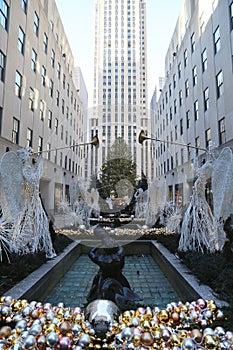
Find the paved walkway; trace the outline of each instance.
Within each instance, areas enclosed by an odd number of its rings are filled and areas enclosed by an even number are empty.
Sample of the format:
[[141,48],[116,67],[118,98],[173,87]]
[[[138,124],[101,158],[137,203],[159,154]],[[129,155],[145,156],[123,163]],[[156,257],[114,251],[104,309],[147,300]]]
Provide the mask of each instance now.
[[[150,255],[134,255],[125,257],[125,265],[123,273],[129,282],[133,291],[140,295],[143,299],[140,303],[144,305],[157,306],[161,308],[165,307],[170,302],[180,300],[178,296],[154,260]],[[64,302],[65,306],[73,308],[76,306],[84,306],[86,303],[86,297],[91,287],[93,279],[98,270],[98,266],[97,266],[91,262],[87,255],[81,255],[66,274],[60,281],[47,298],[46,301],[56,305],[60,302]]]

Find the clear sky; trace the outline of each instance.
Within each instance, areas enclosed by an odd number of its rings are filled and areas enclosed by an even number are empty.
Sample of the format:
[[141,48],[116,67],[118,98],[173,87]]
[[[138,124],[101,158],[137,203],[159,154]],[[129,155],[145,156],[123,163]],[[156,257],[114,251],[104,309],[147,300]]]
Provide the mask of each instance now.
[[[154,88],[159,76],[164,76],[164,66],[165,56],[182,6],[183,0],[146,0],[147,26],[147,47],[148,57],[147,61],[148,67],[148,86],[149,102],[152,96]],[[94,27],[93,16],[93,8],[94,0],[56,0],[57,5],[75,60],[75,65],[80,66],[82,71],[89,95],[90,96],[93,88],[92,79],[93,55],[93,31]],[[90,106],[91,101],[88,102]]]

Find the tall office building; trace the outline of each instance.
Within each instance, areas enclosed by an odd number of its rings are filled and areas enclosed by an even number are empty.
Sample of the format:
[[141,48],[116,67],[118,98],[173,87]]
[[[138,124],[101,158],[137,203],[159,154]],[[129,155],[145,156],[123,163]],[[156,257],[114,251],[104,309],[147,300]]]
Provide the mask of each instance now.
[[137,141],[138,135],[141,129],[148,129],[149,125],[148,121],[147,98],[147,54],[146,31],[146,4],[145,0],[95,0],[94,9],[95,20],[94,35],[94,82],[93,105],[89,121],[89,128],[93,137],[97,131],[101,142],[100,147],[97,151],[90,154],[90,162],[89,167],[90,175],[97,174],[105,160],[109,150],[114,141],[118,137],[123,137],[130,149],[137,166],[137,173],[140,177],[142,171],[148,175],[148,157],[147,146],[140,145]]
[[[167,142],[153,142],[153,167],[155,171],[154,175],[166,183],[167,200],[186,205],[190,202],[195,174],[194,170],[197,162],[199,166],[208,159],[209,155],[205,150],[214,150],[215,157],[225,147],[233,148],[233,101],[232,97],[233,83],[232,75],[233,67],[232,63],[233,51],[232,43],[233,33],[233,0],[184,0],[183,4],[165,59],[165,68],[166,78],[158,100],[154,105],[154,114],[152,118],[152,134],[156,138]],[[209,178],[206,187],[206,195],[210,205],[212,198],[212,184]]]
[[0,4],[0,158],[7,148],[15,152],[18,148],[32,147],[35,152],[41,153],[44,160],[44,169],[40,184],[40,193],[47,211],[54,213],[58,208],[58,202],[69,198],[69,186],[80,177],[84,177],[84,170],[85,150],[81,147],[70,147],[84,142],[83,128],[85,120],[82,97],[83,85],[81,85],[78,93],[74,81],[74,59],[56,4],[55,0],[16,1],[2,0]]

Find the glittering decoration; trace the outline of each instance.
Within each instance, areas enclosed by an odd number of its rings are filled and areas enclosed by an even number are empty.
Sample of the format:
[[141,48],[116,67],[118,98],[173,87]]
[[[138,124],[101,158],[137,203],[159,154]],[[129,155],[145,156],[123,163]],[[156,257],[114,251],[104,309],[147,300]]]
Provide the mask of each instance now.
[[221,152],[218,158],[214,162],[213,166],[212,181],[213,204],[214,210],[214,215],[217,220],[220,221],[222,220],[225,221],[233,211],[233,190],[232,192],[233,184],[233,167],[232,152],[230,148],[226,147]]
[[11,221],[11,215],[9,214],[5,214],[7,213],[7,209],[1,209],[0,222],[0,261],[2,261],[2,255],[4,251],[6,258],[7,256],[8,261],[10,261],[9,257],[9,253],[14,252],[18,253],[18,247],[16,243],[12,237],[14,230],[14,226],[12,222]]
[[183,219],[181,230],[181,235],[178,249],[181,251],[187,251],[187,250],[204,252],[205,250],[211,253],[215,252],[217,250],[222,250],[226,239],[226,235],[221,224],[217,220],[214,216],[205,196],[205,190],[207,179],[211,177],[213,166],[212,161],[208,160],[197,172],[198,177],[194,184],[192,197]]
[[164,224],[169,231],[174,232],[180,233],[180,226],[179,228],[182,218],[182,206],[177,204],[171,203],[173,202],[169,202],[167,203],[166,204],[163,212],[163,216],[165,216],[164,220]]
[[159,217],[161,213],[162,213],[166,203],[166,186],[165,179],[157,179],[157,178],[153,180],[148,189],[148,199],[146,207],[145,214],[146,224],[152,226],[155,224]]
[[23,237],[21,237],[23,245],[32,253],[39,251],[45,251],[47,258],[53,258],[56,254],[53,248],[49,230],[49,221],[47,216],[43,208],[40,197],[39,192],[39,182],[41,177],[43,173],[43,159],[41,158],[34,159],[34,165],[27,162],[24,164],[22,170],[25,181],[25,204],[24,211],[20,215],[20,230],[19,234],[23,233]]
[[0,346],[1,350],[16,349],[73,349],[77,350],[88,349],[97,349],[126,350],[133,349],[137,350],[152,349],[182,350],[189,349],[212,349],[219,350],[224,349],[233,350],[233,332],[220,327],[210,328],[214,320],[223,320],[224,316],[213,300],[198,299],[192,302],[172,302],[163,309],[156,307],[140,307],[134,310],[127,310],[120,314],[114,312],[105,335],[100,338],[93,327],[93,322],[97,317],[91,318],[89,310],[85,315],[85,310],[78,307],[71,309],[62,303],[55,305],[48,303],[44,304],[38,301],[16,300],[9,296],[1,296],[0,301]]
[[143,190],[142,188],[139,188],[135,194],[134,196],[136,200],[135,209],[135,217],[138,218],[145,218],[145,211],[148,195],[148,190],[144,191]]
[[[174,232],[170,231],[165,227],[157,228],[145,228],[141,227],[137,229],[132,229],[125,227],[117,228],[113,229],[106,225],[105,229],[110,231],[111,237],[112,235],[115,239],[119,238],[122,239],[126,238],[127,240],[131,238],[135,240],[135,237],[138,237],[144,235],[150,237],[150,236],[159,235],[165,235],[174,234]],[[78,226],[80,227],[76,230],[68,229],[57,230],[56,233],[66,235],[71,237],[73,236],[77,236],[77,238],[84,235],[88,237],[90,239],[96,240],[96,238],[94,234],[94,227],[88,229],[85,227]]]
[[[10,220],[15,223],[17,222],[19,214],[23,211],[25,198],[24,193],[24,180],[22,172],[22,160],[17,153],[12,151],[4,153],[0,161],[1,186],[1,205],[11,216]],[[23,151],[24,159],[26,154]]]
[[[4,154],[1,160],[1,195],[1,201],[3,200],[7,207],[1,209],[5,211],[4,216],[10,214],[10,219],[4,225],[5,229],[0,234],[0,240],[4,239],[8,241],[9,250],[19,254],[23,254],[34,253],[38,251],[45,251],[47,257],[50,258],[56,256],[55,252],[53,248],[49,230],[49,220],[43,208],[39,192],[39,184],[43,171],[43,162],[42,158],[36,158],[30,159],[31,148],[21,149],[16,152],[8,152]],[[8,240],[9,236],[9,229],[11,233],[10,241]]]
[[80,180],[80,184],[76,183],[71,184],[69,188],[70,194],[70,203],[64,200],[58,203],[58,208],[59,212],[64,214],[67,219],[71,224],[76,227],[82,225],[90,226],[90,219],[93,213],[94,217],[98,217],[100,213],[99,200],[99,191],[93,188],[92,187],[91,191],[88,190],[86,185]]

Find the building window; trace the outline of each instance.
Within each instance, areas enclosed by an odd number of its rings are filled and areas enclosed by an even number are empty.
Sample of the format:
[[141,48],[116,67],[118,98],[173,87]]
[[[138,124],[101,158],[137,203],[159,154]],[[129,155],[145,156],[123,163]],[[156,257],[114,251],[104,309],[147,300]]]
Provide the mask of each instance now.
[[184,67],[187,67],[188,63],[188,55],[187,48],[184,52]]
[[171,97],[171,84],[169,84],[169,97]]
[[177,110],[177,100],[175,98],[174,103],[174,114],[176,114]]
[[53,97],[54,83],[52,79],[50,79],[49,88],[49,93],[50,97]]
[[180,119],[180,135],[183,135],[183,119],[184,118]]
[[52,112],[53,111],[49,110],[48,115],[48,126],[51,130],[52,126]]
[[51,51],[51,67],[54,68],[55,64],[55,53],[53,49]]
[[191,37],[191,52],[193,53],[195,50],[195,33],[193,33]]
[[176,74],[174,74],[173,77],[173,87],[175,90],[176,86]]
[[185,149],[181,148],[181,165],[184,164],[184,150]]
[[188,78],[185,82],[185,93],[186,99],[189,95],[189,83]]
[[46,69],[43,65],[42,68],[41,83],[44,87],[45,86],[46,78]]
[[211,129],[210,128],[205,131],[206,144],[206,148],[209,149],[211,145]]
[[225,118],[221,118],[223,119],[219,120],[218,124],[219,134],[219,144],[221,145],[225,143],[226,141],[226,135],[225,122]]
[[20,0],[20,3],[21,7],[26,14],[27,12],[27,0]]
[[65,126],[61,125],[61,140],[63,140],[64,136],[64,127]]
[[37,54],[34,49],[32,49],[32,53],[31,64],[32,71],[36,72],[36,68]]
[[18,36],[18,49],[21,54],[24,54],[25,38],[25,34],[21,27],[19,27]]
[[222,95],[224,91],[223,80],[223,72],[221,71],[217,74],[216,79],[216,84],[217,94],[217,98],[218,98]]
[[5,78],[5,72],[6,60],[6,56],[2,53],[4,52],[0,51],[0,81],[4,82]]
[[186,111],[186,128],[189,129],[190,127],[190,111],[188,111],[190,110]]
[[59,106],[60,93],[57,89],[56,98],[56,105]]
[[[177,125],[175,125],[175,142],[177,140],[178,136],[177,129]],[[161,153],[162,155],[162,152]]]
[[13,116],[13,121],[12,136],[12,142],[15,144],[19,144],[19,133],[20,121],[14,117]]
[[63,89],[65,89],[66,83],[66,77],[64,73],[63,75]]
[[199,119],[199,114],[198,105],[198,101],[197,99],[194,103],[194,119],[195,121]]
[[193,85],[194,86],[198,85],[197,84],[197,68],[195,65],[192,70]]
[[214,43],[214,52],[215,54],[219,51],[221,47],[220,36],[220,30],[219,26],[218,26],[213,35]]
[[17,95],[20,99],[21,97],[22,81],[22,75],[17,71],[16,70],[15,83],[15,91],[16,97]]
[[197,156],[200,146],[200,137],[199,136],[195,138],[195,144],[196,150],[196,154]]
[[55,134],[58,135],[58,120],[59,119],[55,118],[54,127],[55,125]]
[[51,145],[52,144],[48,143],[46,145],[46,156],[47,160],[50,160],[51,158]]
[[8,24],[8,20],[9,8],[5,0],[1,0],[0,3],[0,22],[2,26],[5,30],[7,30]]
[[38,142],[38,147],[37,151],[39,154],[42,153],[43,149],[43,138],[40,136],[39,135]]
[[203,93],[204,101],[204,111],[207,111],[209,108],[209,88],[206,88]]
[[180,80],[181,76],[181,63],[179,63],[178,66],[178,77]]
[[32,147],[33,132],[30,128],[27,128],[27,136],[26,143],[26,147]]
[[207,54],[206,49],[204,49],[201,56],[202,62],[202,72],[206,71],[207,69]]
[[34,110],[34,106],[35,94],[34,89],[30,87],[29,96],[29,108],[32,112]]
[[181,89],[179,92],[179,105],[182,106],[183,102],[183,94]]
[[46,33],[44,33],[43,45],[43,49],[46,54],[47,54],[48,44],[48,37]]
[[233,3],[232,1],[229,8],[230,10],[230,20],[231,30],[233,30]]
[[34,14],[34,32],[38,38],[39,32],[39,18],[36,12]]
[[60,63],[57,63],[57,77],[60,81],[61,73],[61,67]]
[[40,100],[40,120],[44,121],[42,120],[44,120],[45,110],[45,102],[42,100]]

